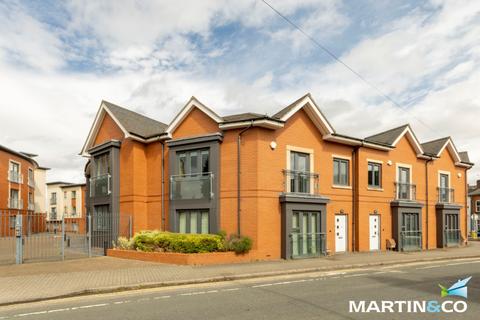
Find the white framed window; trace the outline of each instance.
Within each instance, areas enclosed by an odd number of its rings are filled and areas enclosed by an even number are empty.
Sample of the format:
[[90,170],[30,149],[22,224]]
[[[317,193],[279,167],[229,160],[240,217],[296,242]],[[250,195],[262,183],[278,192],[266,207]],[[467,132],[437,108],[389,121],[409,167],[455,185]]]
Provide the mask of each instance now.
[[287,181],[286,186],[286,192],[305,193],[314,193],[318,183],[315,179],[314,168],[314,153],[313,149],[287,145],[286,148],[287,151],[286,166]]
[[476,210],[476,212],[479,213],[480,211],[480,200],[476,200],[476,206],[475,204]]
[[178,233],[198,233],[205,234],[209,233],[209,210],[177,210],[178,220]]
[[381,163],[373,162],[368,162],[368,187],[373,188],[377,188],[377,189],[381,188],[382,184],[382,165]]
[[20,163],[13,160],[10,160],[9,163],[9,172],[8,177],[10,182],[19,183],[19,184],[22,183],[21,166],[21,164]]

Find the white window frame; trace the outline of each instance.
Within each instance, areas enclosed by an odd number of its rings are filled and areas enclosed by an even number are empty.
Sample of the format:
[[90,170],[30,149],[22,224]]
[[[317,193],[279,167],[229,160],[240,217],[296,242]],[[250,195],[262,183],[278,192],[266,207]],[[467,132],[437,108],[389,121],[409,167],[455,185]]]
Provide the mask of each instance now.
[[[22,172],[21,163],[12,159],[9,159],[8,174],[8,181],[15,183],[21,184],[23,183]],[[18,182],[12,181],[10,179],[10,173],[11,169],[10,164],[11,163],[17,164],[19,168],[18,171],[19,176],[19,180]]]
[[476,200],[475,203],[475,209],[477,210],[475,210],[477,213],[480,212],[480,200]]
[[409,179],[409,183],[411,186],[413,179],[413,167],[411,164],[397,163],[396,164],[396,173],[395,182],[397,183],[401,182],[399,180],[399,169],[402,168],[408,168],[410,171]]
[[[314,174],[314,150],[309,148],[299,147],[290,145],[286,145],[286,169],[290,171],[291,165],[291,152],[295,152],[304,153],[309,155],[310,169],[310,173]],[[310,183],[310,194],[314,194],[315,190],[315,186],[314,183]],[[290,183],[286,183],[286,190],[287,192],[291,192],[290,187]]]

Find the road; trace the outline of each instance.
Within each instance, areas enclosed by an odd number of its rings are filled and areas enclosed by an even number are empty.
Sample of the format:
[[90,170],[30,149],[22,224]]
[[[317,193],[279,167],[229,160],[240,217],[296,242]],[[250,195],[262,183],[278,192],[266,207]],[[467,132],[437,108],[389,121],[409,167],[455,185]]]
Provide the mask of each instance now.
[[[480,312],[480,259],[465,259],[448,262],[420,263],[395,266],[336,271],[254,279],[197,285],[143,290],[78,297],[19,305],[0,307],[0,319],[66,319],[70,320],[85,319],[229,319],[428,319],[478,319]],[[349,312],[349,300],[357,301],[410,300],[466,301],[468,309],[465,313],[355,313]],[[441,298],[439,284],[449,287],[458,280],[472,275],[472,279],[468,284],[468,299],[452,297]]]

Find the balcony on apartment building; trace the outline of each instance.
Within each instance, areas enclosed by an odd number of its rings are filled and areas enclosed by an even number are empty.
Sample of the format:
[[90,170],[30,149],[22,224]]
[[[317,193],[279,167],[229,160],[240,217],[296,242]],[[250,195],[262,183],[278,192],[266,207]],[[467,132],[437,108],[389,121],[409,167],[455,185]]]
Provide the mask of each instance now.
[[33,202],[29,202],[28,205],[28,210],[30,211],[34,211],[35,209],[35,204]]
[[214,176],[212,172],[207,172],[203,173],[188,174],[178,175],[170,175],[170,200],[208,200],[214,198],[213,189],[213,182]]
[[17,209],[22,210],[23,208],[23,203],[20,199],[10,198],[8,200],[8,208],[11,209]]
[[452,188],[439,187],[437,188],[438,196],[438,203],[443,204],[451,204],[455,202],[455,196],[454,198],[455,192],[456,191]]
[[10,170],[9,169],[8,178],[10,182],[19,183],[19,184],[23,183],[23,175],[17,171]]
[[416,185],[414,184],[407,183],[395,182],[395,200],[412,201],[416,201]]
[[57,204],[57,200],[56,197],[51,197],[50,200],[50,205],[56,205]]
[[284,193],[305,196],[319,196],[319,174],[310,172],[303,171],[287,170],[283,170],[284,180]]
[[29,177],[28,180],[28,186],[34,188],[35,186],[35,182],[33,178]]
[[91,177],[90,180],[90,197],[105,197],[110,195],[111,193],[111,175],[109,174],[103,174],[105,175],[100,175],[95,177]]

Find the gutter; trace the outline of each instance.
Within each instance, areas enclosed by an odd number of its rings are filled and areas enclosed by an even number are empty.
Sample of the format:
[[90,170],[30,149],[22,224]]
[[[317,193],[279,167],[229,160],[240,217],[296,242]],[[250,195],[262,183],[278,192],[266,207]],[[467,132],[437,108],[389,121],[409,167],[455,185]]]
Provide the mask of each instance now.
[[240,238],[241,234],[241,136],[247,131],[253,127],[255,121],[251,121],[250,125],[239,132],[237,138],[237,234]]

